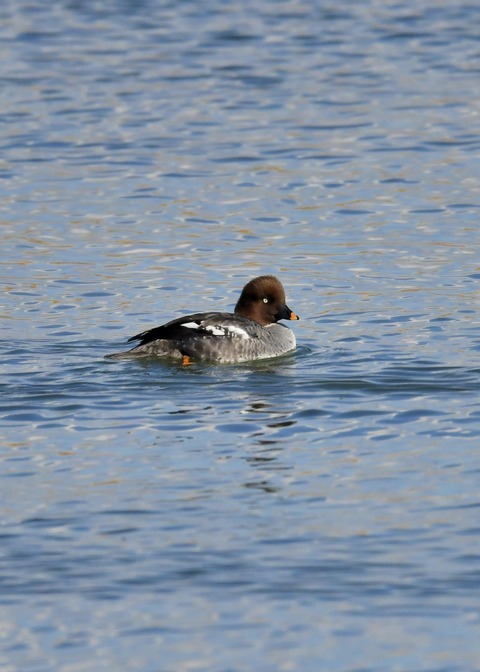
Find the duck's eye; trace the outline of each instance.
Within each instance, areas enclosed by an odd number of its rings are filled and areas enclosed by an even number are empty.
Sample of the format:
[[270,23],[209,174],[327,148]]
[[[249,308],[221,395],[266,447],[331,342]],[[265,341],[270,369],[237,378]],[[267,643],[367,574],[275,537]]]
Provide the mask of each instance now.
[[263,298],[263,302],[266,303],[270,302],[269,301],[268,298],[264,297],[266,298]]

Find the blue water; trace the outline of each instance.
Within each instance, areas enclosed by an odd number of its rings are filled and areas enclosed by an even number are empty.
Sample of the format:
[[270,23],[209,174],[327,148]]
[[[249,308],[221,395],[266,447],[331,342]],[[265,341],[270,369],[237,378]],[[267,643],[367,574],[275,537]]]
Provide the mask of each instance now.
[[[466,1],[242,2],[73,1],[7,0],[0,6],[0,198],[2,247],[0,477],[0,670],[7,672],[473,672],[480,671],[480,365],[479,282],[480,6]],[[190,311],[232,309],[245,282],[261,272],[278,274],[301,321],[289,324],[297,335],[298,351],[278,360],[234,366],[103,360],[105,354],[125,349],[127,337]]]

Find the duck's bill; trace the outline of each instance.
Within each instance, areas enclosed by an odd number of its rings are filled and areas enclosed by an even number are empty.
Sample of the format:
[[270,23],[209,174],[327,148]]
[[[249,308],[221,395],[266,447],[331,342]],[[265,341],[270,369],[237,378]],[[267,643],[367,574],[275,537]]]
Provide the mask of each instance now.
[[299,319],[298,315],[291,310],[287,305],[284,305],[279,311],[277,318],[277,319],[282,320],[280,319],[291,320],[299,320]]

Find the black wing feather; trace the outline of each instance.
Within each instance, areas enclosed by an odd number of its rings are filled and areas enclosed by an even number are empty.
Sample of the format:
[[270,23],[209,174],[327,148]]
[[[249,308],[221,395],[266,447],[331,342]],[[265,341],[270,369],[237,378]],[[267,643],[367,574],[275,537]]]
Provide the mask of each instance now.
[[232,313],[220,313],[200,313],[188,315],[180,318],[177,318],[165,324],[142,332],[128,339],[128,342],[139,341],[139,345],[143,345],[159,339],[172,340],[179,340],[187,334],[208,335],[212,333],[200,326],[198,330],[192,330],[192,328],[186,327],[184,325],[192,322],[196,322],[200,323],[213,316],[223,319],[232,319],[234,316],[236,320],[240,319]]

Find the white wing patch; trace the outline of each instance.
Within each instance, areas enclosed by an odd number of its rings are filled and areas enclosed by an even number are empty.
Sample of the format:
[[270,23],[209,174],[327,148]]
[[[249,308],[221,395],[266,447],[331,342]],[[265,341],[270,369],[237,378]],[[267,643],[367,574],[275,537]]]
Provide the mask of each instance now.
[[241,327],[235,325],[227,324],[221,326],[219,325],[208,325],[204,327],[201,322],[192,321],[184,323],[180,326],[195,330],[203,330],[209,332],[214,336],[221,336],[238,337],[245,340],[251,338],[247,331]]
[[184,323],[180,325],[183,327],[194,329],[198,329],[200,328],[200,324],[196,322],[187,322],[189,323]]
[[234,325],[227,325],[226,328],[232,335],[238,336],[243,339],[245,340],[250,338],[249,334],[242,328]]
[[205,330],[210,332],[215,336],[225,336],[225,331],[223,328],[217,327],[213,325],[209,325],[205,327]]

